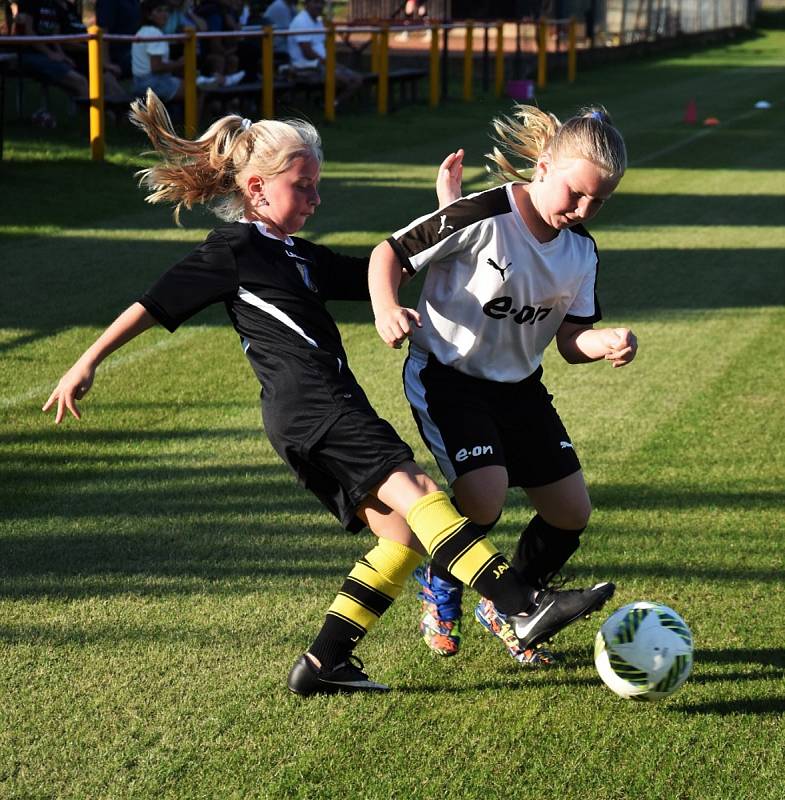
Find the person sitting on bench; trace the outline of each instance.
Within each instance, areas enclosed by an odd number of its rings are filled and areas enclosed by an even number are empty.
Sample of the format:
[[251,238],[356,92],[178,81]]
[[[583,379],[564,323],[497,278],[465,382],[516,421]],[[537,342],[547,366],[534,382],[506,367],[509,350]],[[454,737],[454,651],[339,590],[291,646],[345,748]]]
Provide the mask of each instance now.
[[[324,7],[324,0],[306,0],[304,9],[296,15],[289,26],[289,30],[292,35],[288,37],[291,66],[294,72],[303,71],[313,71],[323,78],[325,74],[324,64],[326,59],[325,34],[321,14]],[[355,93],[362,86],[362,76],[352,69],[336,63],[335,70],[336,87],[340,90],[335,101],[336,106]]]

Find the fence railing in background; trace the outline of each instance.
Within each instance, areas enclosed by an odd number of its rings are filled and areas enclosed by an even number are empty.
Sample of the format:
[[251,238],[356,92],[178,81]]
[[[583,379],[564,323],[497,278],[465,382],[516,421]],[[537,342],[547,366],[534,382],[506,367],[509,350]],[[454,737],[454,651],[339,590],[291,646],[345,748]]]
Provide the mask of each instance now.
[[[197,59],[197,40],[213,38],[259,38],[261,54],[259,67],[261,78],[259,105],[263,117],[272,118],[275,112],[275,75],[273,55],[273,36],[289,36],[289,31],[275,31],[269,26],[260,31],[212,32],[196,32],[191,28],[184,33],[144,38],[151,42],[163,41],[182,44],[184,51],[184,128],[186,137],[195,137],[198,128]],[[494,94],[500,97],[503,91],[505,70],[504,23],[468,23],[432,24],[429,54],[429,105],[435,108],[447,94],[445,83],[447,50],[440,52],[440,32],[446,44],[449,33],[456,31],[464,33],[463,80],[463,99],[470,102],[474,96],[475,29],[486,29],[484,55],[489,57],[488,31],[496,31]],[[324,32],[327,56],[324,73],[324,116],[327,121],[334,121],[336,113],[336,37],[339,33],[343,38],[360,35],[371,37],[371,69],[376,75],[377,113],[383,115],[389,113],[390,69],[389,34],[407,29],[402,26],[335,26],[328,24],[325,29],[298,32],[298,34]],[[102,160],[105,155],[105,104],[102,51],[104,42],[127,42],[140,41],[134,36],[105,34],[100,28],[92,25],[87,34],[49,37],[26,36],[0,37],[0,47],[22,48],[40,43],[87,42],[89,57],[89,138],[91,155],[94,160]]]
[[[477,55],[481,56],[483,92],[491,89],[490,62],[493,57],[493,93],[498,97],[504,92],[506,72],[518,79],[524,77],[524,59],[531,61],[538,89],[547,86],[549,61],[555,52],[565,61],[568,81],[576,80],[578,43],[595,42],[595,26],[609,32],[609,22],[619,21],[618,44],[630,37],[653,39],[690,32],[710,18],[715,27],[741,28],[751,22],[748,0],[657,0],[657,4],[640,0],[597,0],[604,16],[588,25],[586,20],[566,19],[519,19],[512,22],[431,22],[430,26],[420,25],[419,30],[431,35],[427,54],[430,108],[436,108],[449,94],[450,54],[460,57],[460,51],[450,46],[451,36],[462,34],[462,97],[467,103],[474,98]],[[412,26],[385,24],[332,26],[294,33],[265,27],[254,31],[198,32],[194,31],[143,39],[184,44],[184,127],[186,136],[195,137],[198,128],[197,41],[215,38],[229,39],[256,38],[260,44],[259,83],[245,85],[247,90],[258,86],[261,117],[272,118],[275,113],[276,72],[274,67],[273,38],[324,32],[327,53],[323,88],[325,121],[336,119],[336,36],[348,43],[351,37],[366,37],[364,44],[370,44],[370,64],[376,86],[376,113],[386,115],[390,107],[390,34],[413,30]],[[92,159],[102,160],[105,153],[105,111],[102,54],[102,42],[135,42],[138,37],[106,34],[92,26],[86,34],[54,37],[0,36],[0,47],[17,49],[39,43],[88,42],[89,62],[89,133]],[[514,29],[513,47],[506,47],[505,34]],[[475,33],[482,35],[482,52],[476,48]],[[642,25],[641,9],[645,6],[649,12]],[[495,36],[494,49],[490,45],[491,35]],[[631,24],[633,8],[637,15]]]
[[671,38],[686,34],[695,34],[721,29],[751,25],[753,21],[754,5],[747,0],[658,0],[654,2],[638,0],[600,0],[594,21],[601,44],[622,45],[664,38]]

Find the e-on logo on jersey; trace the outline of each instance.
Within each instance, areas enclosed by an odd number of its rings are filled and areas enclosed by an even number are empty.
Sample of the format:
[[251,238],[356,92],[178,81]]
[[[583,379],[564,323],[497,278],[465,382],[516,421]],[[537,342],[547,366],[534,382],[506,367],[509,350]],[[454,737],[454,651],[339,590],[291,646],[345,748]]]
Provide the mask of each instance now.
[[493,299],[484,304],[482,310],[488,316],[494,319],[503,319],[510,316],[518,324],[528,323],[532,325],[546,318],[553,309],[549,307],[535,307],[523,304],[520,308],[514,307],[512,296],[502,296]]
[[467,460],[471,457],[477,457],[489,454],[493,454],[493,446],[489,445],[477,445],[471,448],[461,448],[455,455],[455,460],[458,462],[463,462]]

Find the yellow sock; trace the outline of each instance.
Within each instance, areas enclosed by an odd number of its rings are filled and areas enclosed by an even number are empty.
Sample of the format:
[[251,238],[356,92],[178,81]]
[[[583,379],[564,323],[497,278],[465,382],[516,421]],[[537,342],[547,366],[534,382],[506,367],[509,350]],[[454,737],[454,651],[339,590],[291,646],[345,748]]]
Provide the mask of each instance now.
[[476,589],[495,603],[501,610],[515,613],[528,605],[528,593],[514,573],[505,557],[492,545],[481,528],[473,524],[465,517],[460,516],[444,492],[434,492],[416,502],[409,510],[407,521],[412,530],[420,540],[436,563],[445,568],[460,581]]
[[404,545],[385,539],[379,539],[375,547],[356,563],[327,613],[357,626],[363,635],[372,627],[400,593],[406,580],[422,558],[420,554]]

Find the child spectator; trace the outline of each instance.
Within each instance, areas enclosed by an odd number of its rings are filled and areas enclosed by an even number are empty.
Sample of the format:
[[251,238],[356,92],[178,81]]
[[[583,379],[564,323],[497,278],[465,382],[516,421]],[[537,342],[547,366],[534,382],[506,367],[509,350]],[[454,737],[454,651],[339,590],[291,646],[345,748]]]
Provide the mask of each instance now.
[[[149,87],[164,101],[181,100],[184,95],[183,83],[181,78],[174,74],[182,70],[185,60],[181,57],[175,60],[170,60],[170,46],[168,41],[137,41],[132,44],[131,52],[134,92],[138,95],[144,95]],[[164,0],[143,0],[141,7],[142,27],[136,32],[136,36],[143,39],[161,37],[169,17],[169,8]]]

